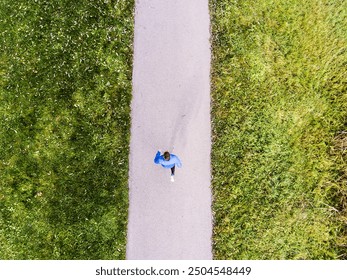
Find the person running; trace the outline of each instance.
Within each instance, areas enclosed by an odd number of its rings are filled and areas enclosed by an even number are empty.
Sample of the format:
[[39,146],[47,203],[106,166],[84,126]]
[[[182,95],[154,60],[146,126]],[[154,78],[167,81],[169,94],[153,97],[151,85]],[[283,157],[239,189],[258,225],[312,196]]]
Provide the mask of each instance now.
[[170,154],[167,150],[162,156],[160,151],[158,151],[154,159],[154,163],[156,164],[160,164],[165,168],[170,168],[171,170],[171,182],[174,182],[175,168],[176,166],[180,168],[182,167],[181,161],[180,160],[176,155],[172,154]]

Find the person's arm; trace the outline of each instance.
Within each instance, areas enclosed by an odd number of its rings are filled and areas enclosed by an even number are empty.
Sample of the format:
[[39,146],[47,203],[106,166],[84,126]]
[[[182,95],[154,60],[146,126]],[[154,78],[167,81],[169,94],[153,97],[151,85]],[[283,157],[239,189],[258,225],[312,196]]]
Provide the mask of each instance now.
[[177,156],[175,156],[176,162],[177,167],[181,168],[182,166],[182,164],[180,160]]
[[159,164],[160,163],[160,159],[161,155],[160,156],[160,152],[159,150],[156,154],[155,159],[154,157],[154,162],[155,164]]

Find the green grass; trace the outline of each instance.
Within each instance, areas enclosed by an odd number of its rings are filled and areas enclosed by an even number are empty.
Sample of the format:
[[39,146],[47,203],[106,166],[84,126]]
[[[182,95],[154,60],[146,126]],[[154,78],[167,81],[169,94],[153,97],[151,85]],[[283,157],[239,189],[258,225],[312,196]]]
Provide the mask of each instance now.
[[346,76],[347,56],[347,2],[340,0],[283,0],[217,1],[210,1],[212,21],[213,62],[212,71],[212,105],[213,147],[212,154],[214,231],[213,236],[214,258],[219,259],[347,259],[347,111]]
[[127,191],[131,85],[133,26],[133,11],[134,1],[90,0],[79,1],[59,0],[17,1],[1,0],[0,5],[0,80],[0,255],[0,259],[125,259],[125,253],[128,195]]

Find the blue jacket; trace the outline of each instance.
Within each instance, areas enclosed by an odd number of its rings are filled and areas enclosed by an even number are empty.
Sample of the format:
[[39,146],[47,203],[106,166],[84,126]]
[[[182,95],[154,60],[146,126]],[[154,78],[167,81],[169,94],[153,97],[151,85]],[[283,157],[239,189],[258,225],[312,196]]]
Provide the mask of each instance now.
[[175,166],[180,167],[182,166],[180,159],[175,155],[174,154],[170,154],[170,160],[168,161],[164,159],[163,155],[160,155],[160,152],[158,151],[154,159],[154,163],[156,164],[160,164],[165,168],[171,168]]

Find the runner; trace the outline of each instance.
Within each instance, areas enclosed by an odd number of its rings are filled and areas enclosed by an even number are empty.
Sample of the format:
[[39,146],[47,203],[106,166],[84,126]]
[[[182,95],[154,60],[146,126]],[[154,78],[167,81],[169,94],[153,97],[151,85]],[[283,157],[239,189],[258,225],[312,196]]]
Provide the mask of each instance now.
[[175,168],[176,164],[180,169],[182,165],[180,160],[176,155],[172,154],[170,154],[167,150],[162,156],[160,151],[158,151],[154,159],[154,163],[156,164],[160,164],[165,168],[171,168],[171,182],[174,182]]

